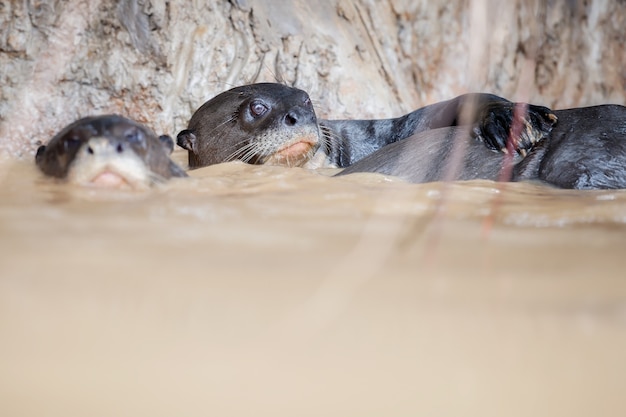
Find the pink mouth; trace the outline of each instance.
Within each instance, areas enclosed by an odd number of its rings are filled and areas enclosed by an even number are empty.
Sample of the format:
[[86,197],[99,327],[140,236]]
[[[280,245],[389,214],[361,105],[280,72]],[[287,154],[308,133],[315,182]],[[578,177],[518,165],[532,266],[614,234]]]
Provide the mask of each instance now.
[[285,148],[278,151],[279,155],[287,157],[299,156],[303,154],[308,152],[313,146],[312,142],[305,141],[301,141],[290,145]]
[[90,184],[98,187],[107,188],[118,188],[129,184],[121,175],[107,170],[102,172],[93,178],[90,182]]
[[299,157],[309,152],[309,151],[315,144],[307,140],[303,140],[286,147],[277,152],[280,156],[288,158],[291,157]]

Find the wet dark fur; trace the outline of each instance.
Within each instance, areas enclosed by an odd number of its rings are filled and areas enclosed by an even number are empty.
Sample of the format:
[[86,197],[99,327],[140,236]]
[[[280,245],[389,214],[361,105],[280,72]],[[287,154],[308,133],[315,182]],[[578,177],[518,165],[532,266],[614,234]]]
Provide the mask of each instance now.
[[205,103],[193,114],[187,128],[177,135],[177,144],[188,151],[189,165],[191,169],[239,159],[251,163],[263,163],[266,156],[260,149],[257,153],[253,145],[259,142],[258,137],[263,133],[274,132],[286,138],[294,136],[297,130],[304,126],[313,128],[318,136],[317,119],[308,94],[301,90],[274,83],[260,83],[237,87],[222,93]]
[[[261,83],[237,87],[220,94],[202,105],[193,115],[186,130],[181,131],[177,137],[178,145],[188,150],[190,169],[237,159],[252,163],[263,163],[268,156],[262,154],[263,149],[253,150],[261,137],[269,132],[283,138],[289,138],[296,134],[295,130],[304,126],[317,126],[318,121],[308,96],[304,91],[276,83]],[[346,167],[386,145],[406,138],[418,132],[441,127],[474,124],[473,134],[482,140],[489,149],[500,150],[506,146],[509,129],[515,109],[515,104],[497,96],[488,94],[467,94],[451,100],[427,106],[397,118],[384,120],[319,120],[319,144],[327,166]],[[524,116],[533,129],[523,130],[517,149],[524,150],[549,133],[554,121],[548,108],[530,105]],[[252,107],[261,104],[269,111],[259,116],[252,113]]]
[[[323,120],[319,122],[326,134],[340,139],[333,142],[334,146],[329,149],[329,159],[339,167],[349,166],[383,147],[422,132],[443,127],[462,126],[472,126],[471,135],[481,141],[486,148],[496,151],[506,150],[510,130],[514,117],[518,115],[522,128],[514,150],[524,153],[534,144],[548,135],[556,119],[547,107],[513,103],[503,98],[491,94],[475,93],[462,95],[450,100],[429,105],[397,118],[382,120]],[[520,112],[516,113],[517,109],[521,104]]]
[[[401,177],[415,183],[443,180],[501,179],[503,164],[507,157],[513,164],[510,181],[539,180],[562,188],[581,189],[617,189],[626,188],[626,107],[615,105],[598,106],[553,111],[558,120],[547,138],[530,147],[530,151],[525,158],[491,152],[475,138],[470,128],[445,128],[422,132],[404,141],[390,145],[352,165],[339,175],[361,172],[377,172]],[[460,163],[454,158],[455,146],[458,151]]]
[[[287,139],[291,130],[301,125],[320,124],[320,150],[327,166],[348,167],[341,175],[357,172],[378,172],[400,176],[414,182],[463,179],[501,179],[503,162],[510,161],[512,165],[510,180],[540,180],[562,188],[626,188],[625,107],[613,105],[555,111],[544,107],[511,102],[498,96],[487,94],[468,94],[421,108],[398,118],[383,120],[317,120],[306,92],[279,84],[264,83],[238,87],[221,94],[204,104],[193,116],[188,129],[178,134],[178,144],[189,151],[189,160],[191,168],[238,159],[253,163],[263,163],[264,159],[247,148],[269,131],[282,133]],[[259,100],[268,108],[267,114],[257,118],[250,115],[251,106]],[[452,152],[459,145],[459,153]]]
[[157,137],[152,131],[138,123],[118,115],[103,115],[83,118],[67,126],[50,140],[47,145],[43,145],[38,148],[36,155],[36,163],[43,173],[52,177],[65,178],[68,174],[74,159],[81,148],[93,137],[104,137],[120,152],[134,152],[144,161],[147,168],[158,177],[165,178],[187,176],[185,172],[172,161],[169,156],[173,149],[173,140],[168,136]]

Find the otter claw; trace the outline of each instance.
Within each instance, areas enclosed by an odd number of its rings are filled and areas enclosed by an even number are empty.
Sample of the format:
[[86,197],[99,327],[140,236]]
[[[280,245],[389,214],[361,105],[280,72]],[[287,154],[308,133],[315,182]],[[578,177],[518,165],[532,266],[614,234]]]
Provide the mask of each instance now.
[[[527,155],[528,151],[537,143],[546,138],[550,133],[558,118],[546,107],[501,101],[484,106],[479,113],[478,122],[472,131],[475,138],[479,139],[490,149],[508,154],[510,149],[523,157]],[[508,143],[512,137],[512,143]]]

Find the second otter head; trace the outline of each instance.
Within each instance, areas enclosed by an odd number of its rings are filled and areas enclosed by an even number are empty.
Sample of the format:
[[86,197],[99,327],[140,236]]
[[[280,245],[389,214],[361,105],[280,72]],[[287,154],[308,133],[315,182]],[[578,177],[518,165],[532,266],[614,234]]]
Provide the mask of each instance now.
[[254,164],[266,164],[290,166],[302,166],[310,160],[320,146],[320,134],[316,116],[308,94],[302,90],[275,83],[261,83],[237,87],[222,93],[203,104],[193,115],[186,130],[181,131],[177,136],[177,144],[188,151],[190,168],[196,168],[234,160],[239,160]]
[[134,121],[118,115],[102,115],[82,118],[67,126],[56,135],[45,145],[40,146],[35,156],[36,164],[44,174],[79,185],[113,188],[132,188],[141,189],[173,177],[185,177],[186,173],[169,158],[174,145],[172,139],[165,135],[158,137],[148,128]]

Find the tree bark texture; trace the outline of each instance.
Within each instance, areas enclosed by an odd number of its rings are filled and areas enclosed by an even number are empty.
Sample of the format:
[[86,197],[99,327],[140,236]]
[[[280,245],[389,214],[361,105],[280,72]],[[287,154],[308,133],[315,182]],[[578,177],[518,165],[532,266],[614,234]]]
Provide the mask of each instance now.
[[322,0],[316,3],[308,0],[118,0],[0,0],[0,151],[14,157],[31,157],[39,141],[45,142],[57,131],[75,119],[92,114],[119,113],[151,126],[156,132],[174,135],[185,126],[194,110],[216,94],[239,84],[274,80],[308,90],[321,118],[375,118],[395,116],[424,105],[471,91],[492,92],[517,101],[528,101],[557,108],[612,102],[626,103],[626,0],[587,1],[498,0]]

